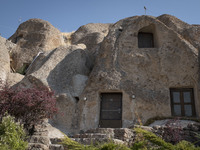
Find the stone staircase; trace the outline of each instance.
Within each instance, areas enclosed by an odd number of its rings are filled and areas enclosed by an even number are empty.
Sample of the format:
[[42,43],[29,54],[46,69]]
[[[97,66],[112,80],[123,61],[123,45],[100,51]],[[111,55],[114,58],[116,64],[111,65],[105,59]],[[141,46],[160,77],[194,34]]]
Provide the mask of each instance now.
[[35,126],[34,132],[32,136],[30,136],[28,140],[29,144],[28,150],[64,150],[63,146],[58,143],[61,142],[61,140],[59,139],[53,138],[55,139],[50,139],[48,135],[47,123],[45,122],[40,125]]
[[[126,128],[97,128],[95,129],[91,129],[81,134],[77,134],[71,137],[69,137],[73,140],[85,145],[96,144],[100,143],[109,142],[111,141],[118,144],[124,144],[128,146],[132,145],[133,142],[135,138],[135,135],[133,130]],[[62,142],[61,141],[61,139],[57,138],[50,138],[48,135],[48,128],[47,130],[46,125],[44,122],[44,124],[36,126],[34,130],[34,134],[29,138],[29,146],[28,150],[64,150],[64,147],[58,143]]]
[[135,138],[135,135],[133,130],[126,128],[98,128],[94,129],[91,129],[81,134],[77,134],[71,137],[73,140],[85,145],[95,144],[100,143],[112,141],[115,143],[120,144],[131,145],[133,142]]
[[58,138],[51,138],[50,141],[51,144],[49,146],[49,150],[64,150],[64,147],[63,146],[59,144],[62,140]]

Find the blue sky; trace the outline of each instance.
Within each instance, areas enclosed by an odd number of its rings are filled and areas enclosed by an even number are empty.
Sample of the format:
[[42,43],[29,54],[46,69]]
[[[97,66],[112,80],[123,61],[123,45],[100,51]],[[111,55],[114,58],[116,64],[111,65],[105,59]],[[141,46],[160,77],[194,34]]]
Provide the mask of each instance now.
[[82,25],[89,23],[114,23],[121,19],[132,16],[139,15],[144,15],[144,5],[147,9],[147,15],[158,16],[164,14],[169,14],[173,15],[186,22],[190,24],[200,24],[200,0],[0,0],[0,33],[2,37],[8,38],[14,33],[19,25],[19,22],[23,22],[31,18],[38,18],[43,19],[48,21],[62,32],[70,32],[78,29]]

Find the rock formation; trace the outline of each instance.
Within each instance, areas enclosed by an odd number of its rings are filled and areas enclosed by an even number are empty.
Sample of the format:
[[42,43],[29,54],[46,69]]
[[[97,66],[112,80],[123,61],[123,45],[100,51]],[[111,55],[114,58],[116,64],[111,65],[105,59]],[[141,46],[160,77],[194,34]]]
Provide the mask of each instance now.
[[48,22],[40,19],[30,19],[20,25],[15,33],[9,38],[13,43],[18,44],[16,48],[12,50],[11,57],[13,61],[12,62],[12,67],[17,71],[21,69],[23,67],[28,67],[28,66],[39,52],[45,52],[50,51],[60,46],[65,44],[64,39],[62,33]]
[[[88,24],[81,27],[73,33],[62,33],[47,22],[39,19],[31,19],[21,24],[16,32],[9,40],[17,44],[11,49],[12,67],[17,70],[28,64],[25,77],[21,76],[19,80],[24,79],[17,84],[27,87],[37,84],[45,85],[55,91],[57,98],[57,106],[64,115],[55,115],[54,119],[50,121],[52,125],[58,128],[69,135],[90,129],[99,127],[102,115],[102,99],[101,94],[121,93],[122,97],[122,102],[121,106],[118,110],[121,115],[121,127],[128,127],[136,124],[139,120],[144,123],[150,118],[158,116],[161,117],[173,116],[170,93],[171,88],[177,88],[182,89],[189,88],[194,91],[194,106],[193,111],[198,119],[200,115],[199,86],[199,59],[200,37],[199,25],[190,25],[170,15],[163,15],[158,17],[146,16],[137,16],[123,19],[114,24]],[[6,58],[5,62],[4,77],[9,71],[9,60],[8,53],[4,51]],[[151,37],[151,41],[142,41],[143,39]],[[112,112],[108,116],[112,116]],[[110,101],[114,100],[111,97]]]
[[9,53],[11,49],[16,45],[2,37],[0,37],[0,80],[6,81],[4,80],[6,80],[8,75],[10,71],[10,58]]
[[111,24],[105,24],[95,23],[97,24],[92,23],[90,24],[84,25],[82,26],[76,31],[72,34],[72,44],[80,44],[82,43],[86,45],[88,50],[94,51],[97,47],[103,40],[105,36],[107,36],[109,30],[109,26],[110,28]]
[[109,31],[109,27],[113,24],[107,24],[95,23],[91,23],[89,24],[81,26],[77,31],[75,31],[71,36],[71,43],[74,44],[85,44],[87,48],[86,50],[87,54],[90,59],[89,59],[91,64],[95,64],[94,63],[97,57],[99,52],[100,44],[104,39],[107,35]]
[[199,36],[200,32],[200,25],[190,25],[182,21],[174,16],[168,15],[164,14],[166,15],[162,15],[158,17],[157,18],[157,19],[164,23],[164,24],[179,34],[186,40],[192,44],[194,46],[199,49],[200,47],[200,40]]
[[[127,18],[118,22],[111,27],[108,34],[102,43],[100,53],[88,80],[88,83],[83,92],[81,97],[87,97],[87,102],[81,101],[79,103],[79,111],[80,129],[90,128],[94,128],[98,126],[100,118],[100,106],[98,93],[106,92],[107,93],[118,92],[123,93],[122,101],[123,101],[122,107],[123,111],[122,116],[122,127],[128,127],[137,122],[139,116],[143,123],[148,119],[157,116],[171,116],[170,95],[169,89],[173,87],[193,87],[196,92],[196,108],[199,107],[199,102],[197,97],[199,96],[198,87],[199,79],[198,49],[173,30],[154,17],[146,16],[142,16],[138,17]],[[154,36],[154,48],[138,48],[138,32],[151,32]],[[132,95],[134,95],[135,99],[132,99]]]

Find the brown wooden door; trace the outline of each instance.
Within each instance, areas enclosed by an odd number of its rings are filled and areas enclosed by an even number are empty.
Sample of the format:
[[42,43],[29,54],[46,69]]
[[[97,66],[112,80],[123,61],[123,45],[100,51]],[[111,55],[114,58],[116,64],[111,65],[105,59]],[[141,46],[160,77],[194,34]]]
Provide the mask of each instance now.
[[102,93],[101,96],[101,101],[100,114],[100,118],[99,127],[104,128],[121,128],[122,126],[122,94],[120,93]]

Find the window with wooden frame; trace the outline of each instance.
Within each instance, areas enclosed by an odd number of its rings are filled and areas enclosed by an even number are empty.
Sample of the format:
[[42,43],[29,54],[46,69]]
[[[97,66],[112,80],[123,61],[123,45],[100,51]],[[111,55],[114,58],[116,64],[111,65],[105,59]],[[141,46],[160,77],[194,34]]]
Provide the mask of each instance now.
[[194,96],[193,89],[191,88],[171,88],[170,91],[171,103],[171,107],[172,115],[174,116],[178,116],[195,117],[196,115],[195,109]]
[[154,46],[154,42],[153,33],[141,32],[139,32],[138,35],[138,47],[141,48],[153,48]]

